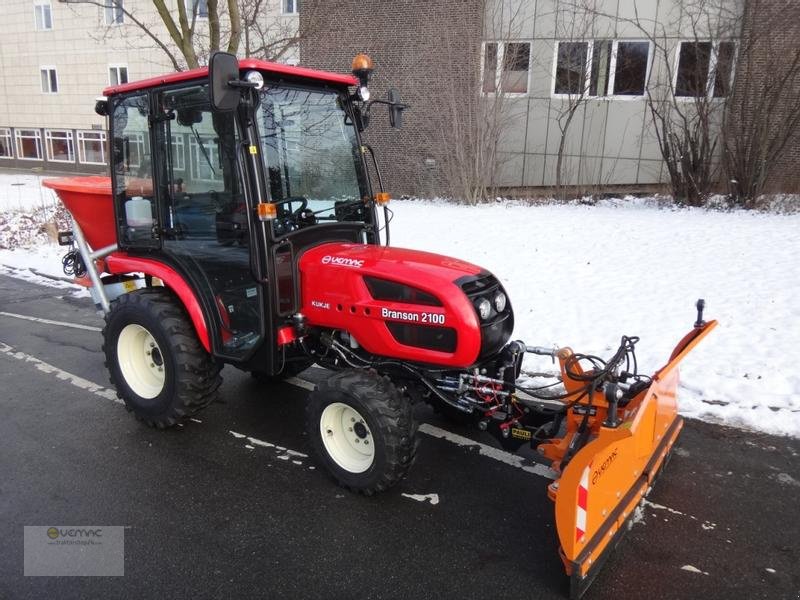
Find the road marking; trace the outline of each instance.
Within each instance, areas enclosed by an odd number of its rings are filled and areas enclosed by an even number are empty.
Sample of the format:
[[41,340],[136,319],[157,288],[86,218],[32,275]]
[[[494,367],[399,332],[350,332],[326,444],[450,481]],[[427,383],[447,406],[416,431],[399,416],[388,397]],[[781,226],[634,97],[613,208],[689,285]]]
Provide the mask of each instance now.
[[[419,425],[418,431],[427,435],[444,440],[462,447],[477,447],[480,454],[516,468],[550,479],[558,479],[558,474],[550,468],[541,464],[523,464],[527,461],[522,457],[448,431],[427,423],[423,423]],[[297,377],[290,377],[283,380],[287,383],[313,392],[316,387],[313,383]]]
[[424,502],[428,501],[432,505],[437,505],[439,502],[439,497],[437,493],[425,494],[414,494],[402,493],[401,496],[420,502]]
[[[541,464],[525,465],[524,458],[442,429],[427,423],[422,423],[417,430],[427,435],[441,439],[462,447],[477,447],[480,454],[516,468],[554,480],[558,475],[551,469]],[[17,351],[10,345],[0,342],[0,352],[15,359],[32,364],[40,371],[52,375],[77,387],[100,397],[122,404],[122,400],[117,397],[116,392],[54,366],[26,353]],[[285,448],[232,431],[228,432],[235,437],[248,440],[251,444],[266,447],[275,447],[280,459],[287,460],[291,457],[299,457],[308,458],[306,454]],[[316,389],[313,383],[294,377],[285,379],[287,383],[309,390]]]
[[700,574],[709,575],[709,573],[701,570],[697,568],[692,565],[685,565],[681,567],[681,569],[690,572]]
[[245,440],[250,443],[245,444],[244,448],[252,449],[256,446],[272,449],[277,454],[276,458],[286,461],[291,460],[292,464],[303,465],[302,459],[306,459],[310,458],[307,454],[252,437],[244,434],[229,430],[229,434],[238,439]]
[[0,316],[4,316],[19,319],[46,324],[55,325],[71,328],[97,332],[101,332],[102,328],[75,323],[71,323],[47,319],[7,312],[0,311]]
[[418,431],[430,436],[442,439],[462,447],[477,447],[480,455],[488,457],[513,467],[550,479],[556,479],[559,475],[550,468],[541,464],[525,465],[526,460],[522,457],[457,434],[448,431],[427,423],[423,423],[419,425]]
[[285,382],[300,388],[305,389],[309,391],[314,391],[316,388],[315,384],[297,377],[289,377],[284,380]]
[[68,372],[28,354],[16,350],[11,346],[0,341],[0,352],[12,358],[31,364],[38,370],[44,373],[53,375],[57,378],[100,397],[109,400],[122,404],[122,400],[118,398],[114,390],[96,384],[90,381]]

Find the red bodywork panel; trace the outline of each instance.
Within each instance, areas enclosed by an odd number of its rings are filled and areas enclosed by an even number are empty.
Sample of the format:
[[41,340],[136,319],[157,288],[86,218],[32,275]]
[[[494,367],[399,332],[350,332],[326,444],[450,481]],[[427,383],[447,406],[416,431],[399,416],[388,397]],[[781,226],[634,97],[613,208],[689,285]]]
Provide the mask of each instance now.
[[[346,243],[327,243],[307,250],[297,262],[300,275],[301,310],[311,325],[348,331],[365,350],[376,355],[453,367],[465,367],[473,364],[479,356],[481,345],[481,330],[476,310],[455,281],[461,278],[486,273],[482,268],[469,263],[437,254],[391,247]],[[457,339],[454,352],[445,352],[400,344],[385,325],[392,321],[414,325],[451,328],[456,331]],[[377,300],[373,298],[364,280],[365,275],[408,285],[438,298],[443,306],[433,306],[386,300]]]
[[114,274],[122,274],[134,272],[142,272],[148,275],[156,277],[162,280],[165,286],[172,290],[179,298],[185,307],[194,326],[200,341],[207,351],[211,353],[211,346],[208,328],[202,309],[192,289],[187,283],[182,276],[165,264],[156,260],[130,256],[123,253],[115,253],[108,256],[105,260],[107,272]]
[[[339,74],[255,59],[244,59],[239,61],[240,70],[256,70],[275,75],[317,80],[322,82],[350,86],[358,85],[358,79],[352,75]],[[204,78],[208,78],[208,67],[173,73],[110,87],[103,89],[103,95],[106,96],[146,89],[162,85]]]

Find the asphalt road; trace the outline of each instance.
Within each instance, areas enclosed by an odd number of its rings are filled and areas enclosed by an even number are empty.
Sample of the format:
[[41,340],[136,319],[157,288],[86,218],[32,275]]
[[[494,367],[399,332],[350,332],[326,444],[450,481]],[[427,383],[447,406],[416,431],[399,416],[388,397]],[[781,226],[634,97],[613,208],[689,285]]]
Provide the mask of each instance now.
[[[564,598],[567,588],[556,546],[551,503],[545,496],[546,479],[444,439],[422,434],[418,459],[408,478],[393,490],[374,498],[357,497],[335,486],[313,457],[293,456],[253,442],[249,437],[308,454],[308,445],[302,433],[302,416],[307,390],[292,384],[264,385],[227,366],[220,400],[182,428],[161,432],[144,427],[110,398],[99,333],[0,314],[0,598],[247,597],[276,598]],[[641,522],[634,525],[585,596],[589,598],[800,599],[800,524],[797,499],[800,494],[800,442],[689,421],[669,466],[650,495]],[[23,525],[125,525],[125,577],[23,577]],[[0,311],[98,328],[102,321],[88,300],[72,298],[68,292],[0,276]],[[442,421],[424,405],[417,414],[422,421],[486,443],[482,435]],[[410,499],[402,494],[438,494],[439,504]],[[310,382],[325,377],[325,370],[311,369],[301,376]]]

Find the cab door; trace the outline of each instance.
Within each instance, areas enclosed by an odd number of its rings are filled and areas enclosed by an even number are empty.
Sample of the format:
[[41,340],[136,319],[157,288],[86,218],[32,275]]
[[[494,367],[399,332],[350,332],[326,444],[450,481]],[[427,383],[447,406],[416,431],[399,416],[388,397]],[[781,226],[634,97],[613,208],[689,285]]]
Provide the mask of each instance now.
[[258,258],[251,242],[250,217],[237,154],[239,135],[237,131],[235,112],[221,113],[212,111],[208,94],[208,84],[195,83],[158,92],[154,101],[158,111],[156,140],[161,149],[158,179],[162,224],[162,250],[180,266],[200,292],[204,304],[214,317],[216,333],[213,342],[215,354],[235,360],[245,360],[259,347],[264,336],[264,306],[262,286],[256,281],[251,267]]

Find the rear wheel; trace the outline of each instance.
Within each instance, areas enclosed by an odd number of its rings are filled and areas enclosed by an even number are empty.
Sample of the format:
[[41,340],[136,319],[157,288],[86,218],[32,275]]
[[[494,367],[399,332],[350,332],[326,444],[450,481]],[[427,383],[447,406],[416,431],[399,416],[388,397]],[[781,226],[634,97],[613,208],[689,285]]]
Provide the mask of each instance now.
[[122,296],[112,303],[103,332],[103,348],[111,382],[128,409],[139,419],[151,426],[161,428],[173,426],[182,419],[196,413],[214,400],[221,381],[220,368],[200,344],[192,324],[179,301],[166,289],[142,289]]
[[413,417],[411,402],[388,379],[372,371],[353,369],[337,373],[321,384],[310,396],[307,412],[307,431],[312,447],[337,482],[348,489],[367,495],[386,490],[404,477],[415,458],[417,424]]

